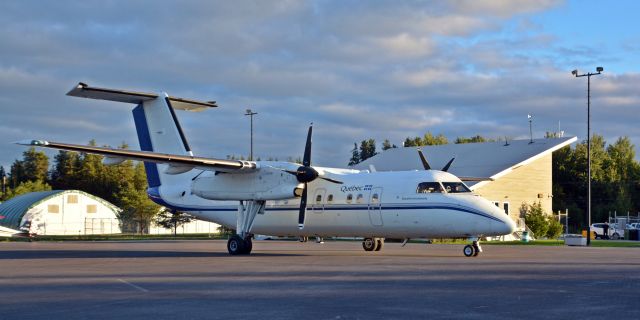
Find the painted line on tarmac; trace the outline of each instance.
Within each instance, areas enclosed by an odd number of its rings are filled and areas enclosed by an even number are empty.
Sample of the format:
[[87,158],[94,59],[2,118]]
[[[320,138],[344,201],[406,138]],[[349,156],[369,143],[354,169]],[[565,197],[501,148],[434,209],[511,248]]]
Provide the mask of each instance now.
[[116,280],[121,281],[119,282],[123,283],[142,292],[148,292],[150,291],[146,289],[131,283],[125,280],[119,278],[119,279]]

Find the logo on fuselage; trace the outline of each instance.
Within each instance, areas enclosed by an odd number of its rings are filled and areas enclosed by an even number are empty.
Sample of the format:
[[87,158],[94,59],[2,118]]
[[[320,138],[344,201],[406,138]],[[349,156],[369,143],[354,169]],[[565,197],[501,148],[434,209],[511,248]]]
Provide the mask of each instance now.
[[346,193],[346,192],[363,191],[368,191],[372,190],[373,185],[354,185],[350,186],[344,186],[340,188],[341,192]]

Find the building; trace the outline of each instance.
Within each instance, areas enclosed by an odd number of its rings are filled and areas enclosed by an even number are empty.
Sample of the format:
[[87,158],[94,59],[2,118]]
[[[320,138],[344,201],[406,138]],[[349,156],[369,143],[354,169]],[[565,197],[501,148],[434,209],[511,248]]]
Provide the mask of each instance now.
[[0,204],[0,226],[15,230],[28,231],[33,234],[42,235],[72,235],[120,233],[120,229],[117,216],[120,209],[103,199],[78,190],[56,190],[50,191],[34,192],[17,196]]
[[[524,203],[531,204],[539,201],[547,213],[552,213],[552,152],[577,141],[576,137],[542,139],[501,141],[495,142],[425,146],[421,148],[432,168],[440,169],[452,158],[456,158],[449,170],[453,175],[468,177],[489,178],[493,181],[466,182],[472,190],[502,208],[515,222],[520,222],[519,207]],[[380,171],[423,170],[422,164],[415,147],[389,149],[355,166],[356,169],[373,169]]]

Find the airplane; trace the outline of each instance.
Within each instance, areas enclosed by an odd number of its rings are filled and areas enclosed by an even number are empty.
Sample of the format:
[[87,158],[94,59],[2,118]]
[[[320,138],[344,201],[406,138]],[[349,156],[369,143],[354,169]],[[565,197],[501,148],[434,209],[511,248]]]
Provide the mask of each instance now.
[[311,160],[312,135],[313,123],[308,129],[302,164],[279,161],[254,161],[207,158],[194,156],[174,110],[199,111],[217,107],[215,101],[206,102],[169,96],[166,92],[150,93],[92,87],[84,83],[80,83],[66,94],[71,96],[114,101],[136,105],[132,111],[141,151],[136,151],[35,140],[16,142],[23,145],[103,155],[105,164],[114,165],[129,159],[144,162],[148,180],[147,195],[155,202],[170,209],[185,212],[199,219],[211,221],[236,230],[236,234],[228,239],[227,248],[230,255],[251,254],[253,234],[266,234],[275,236],[322,237],[363,237],[362,247],[366,251],[381,251],[385,238],[405,239],[403,245],[411,238],[469,238],[472,243],[464,247],[463,252],[466,257],[476,256],[483,251],[478,240],[483,237],[507,235],[515,232],[515,223],[502,211],[487,200],[471,192],[462,180],[483,180],[475,177],[459,177],[447,172],[454,158],[441,170],[432,169],[421,150],[416,150],[425,170],[383,172],[314,166]]

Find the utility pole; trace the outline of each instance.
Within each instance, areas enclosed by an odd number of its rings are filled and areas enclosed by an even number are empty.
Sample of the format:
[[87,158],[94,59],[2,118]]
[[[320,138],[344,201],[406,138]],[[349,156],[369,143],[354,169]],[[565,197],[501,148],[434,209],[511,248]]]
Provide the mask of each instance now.
[[590,127],[590,77],[594,75],[600,75],[603,70],[602,66],[596,68],[596,73],[589,72],[585,74],[579,74],[577,69],[572,71],[572,74],[576,77],[582,77],[586,76],[588,80],[587,93],[587,132],[588,156],[588,203],[587,236],[587,246],[590,246],[590,240],[591,232],[590,228],[591,222],[591,150]]
[[529,144],[532,144],[533,143],[532,128],[532,120],[533,116],[529,114],[528,113],[528,118],[530,130],[530,140]]
[[251,109],[246,109],[246,113],[245,114],[246,116],[250,116],[250,152],[249,161],[253,161],[253,116],[257,114],[257,112],[253,112]]

